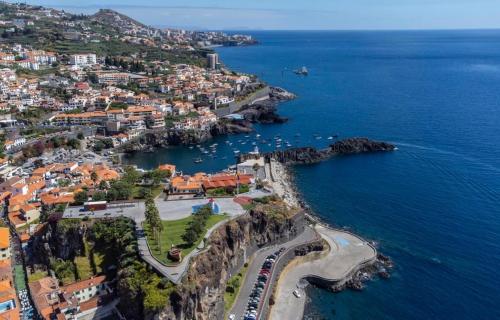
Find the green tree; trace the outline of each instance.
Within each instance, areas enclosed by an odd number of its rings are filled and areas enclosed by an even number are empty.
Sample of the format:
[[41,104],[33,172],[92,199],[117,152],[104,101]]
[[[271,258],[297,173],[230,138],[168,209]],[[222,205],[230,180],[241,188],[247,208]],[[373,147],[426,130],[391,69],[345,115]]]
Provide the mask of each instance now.
[[198,237],[198,234],[193,229],[189,228],[188,228],[182,236],[183,241],[184,241],[190,246],[197,241]]
[[126,166],[124,169],[125,172],[121,180],[129,184],[136,184],[141,178],[142,174],[133,167],[134,166]]
[[166,170],[162,170],[156,169],[152,171],[151,177],[154,185],[159,185],[163,179],[170,177],[171,175],[170,171]]
[[96,172],[94,171],[92,171],[90,177],[93,182],[94,186],[95,186],[97,179],[98,181],[98,176]]
[[99,191],[95,192],[92,196],[93,201],[102,201],[106,200],[107,195],[106,194],[106,193],[102,191]]
[[81,205],[88,200],[88,195],[86,191],[81,191],[77,193],[76,193],[74,197],[74,203],[78,205]]

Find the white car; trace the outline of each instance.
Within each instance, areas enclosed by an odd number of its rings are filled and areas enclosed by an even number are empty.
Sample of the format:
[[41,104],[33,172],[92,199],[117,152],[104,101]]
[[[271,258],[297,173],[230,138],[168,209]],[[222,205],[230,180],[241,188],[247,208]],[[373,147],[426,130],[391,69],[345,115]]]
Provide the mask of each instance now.
[[235,318],[235,314],[231,314],[228,316],[228,320],[234,320]]
[[293,293],[294,294],[296,298],[301,298],[301,294],[296,290],[294,290]]

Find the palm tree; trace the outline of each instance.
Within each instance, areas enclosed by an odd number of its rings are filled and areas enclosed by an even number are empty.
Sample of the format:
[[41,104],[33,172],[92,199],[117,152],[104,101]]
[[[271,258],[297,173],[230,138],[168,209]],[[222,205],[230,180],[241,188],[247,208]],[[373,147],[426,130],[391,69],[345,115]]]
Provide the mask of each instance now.
[[256,181],[258,176],[257,175],[260,168],[260,165],[257,163],[255,163],[252,168],[253,168],[255,175],[255,177]]

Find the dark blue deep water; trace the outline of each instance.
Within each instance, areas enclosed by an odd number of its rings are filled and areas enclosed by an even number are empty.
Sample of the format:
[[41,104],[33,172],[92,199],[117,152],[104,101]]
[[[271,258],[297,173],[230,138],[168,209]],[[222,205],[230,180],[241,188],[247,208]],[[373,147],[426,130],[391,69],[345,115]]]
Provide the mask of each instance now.
[[[310,290],[312,312],[320,319],[500,319],[500,31],[427,31],[423,32],[253,32],[262,45],[250,47],[218,49],[223,61],[235,70],[256,74],[271,84],[281,86],[299,95],[297,100],[281,105],[280,112],[291,120],[283,125],[257,126],[258,131],[267,139],[279,133],[294,144],[323,146],[328,135],[337,134],[341,137],[362,136],[394,142],[400,150],[392,153],[339,157],[319,164],[295,167],[296,181],[303,196],[319,216],[336,225],[349,227],[363,236],[379,242],[381,251],[392,257],[396,264],[391,280],[375,280],[362,292],[347,291],[336,295],[319,289]],[[131,161],[145,167],[153,167],[162,162],[175,162],[186,172],[217,170],[232,162],[231,151],[219,138],[220,152],[229,155],[228,159],[207,159],[200,165],[194,165],[192,159],[199,152],[185,148],[166,149],[153,155],[136,155]],[[306,65],[311,73],[308,77],[298,77],[286,71]],[[248,143],[239,149],[247,152],[251,147]],[[297,142],[293,136],[299,131],[302,135]],[[312,134],[320,134],[324,139],[315,140]],[[237,143],[243,136],[228,138]]]

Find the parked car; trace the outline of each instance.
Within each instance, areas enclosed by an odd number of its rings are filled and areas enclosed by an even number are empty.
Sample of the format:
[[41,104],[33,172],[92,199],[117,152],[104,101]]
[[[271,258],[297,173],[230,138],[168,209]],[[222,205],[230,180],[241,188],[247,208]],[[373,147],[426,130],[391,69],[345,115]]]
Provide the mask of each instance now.
[[293,293],[296,298],[301,298],[301,297],[300,293],[296,290],[294,290]]

